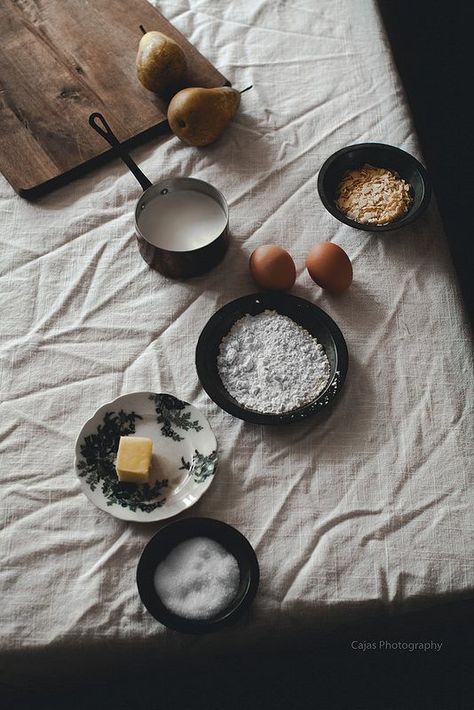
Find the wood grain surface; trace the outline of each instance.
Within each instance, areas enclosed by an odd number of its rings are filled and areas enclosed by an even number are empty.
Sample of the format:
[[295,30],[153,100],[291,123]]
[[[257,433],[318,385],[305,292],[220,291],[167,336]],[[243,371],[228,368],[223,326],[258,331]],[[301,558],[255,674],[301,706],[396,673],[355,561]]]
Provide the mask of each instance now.
[[90,112],[99,111],[105,115],[119,139],[129,147],[167,129],[166,101],[145,89],[137,79],[135,61],[142,25],[148,30],[158,30],[177,41],[186,53],[187,73],[183,86],[216,87],[229,82],[157,11],[145,0],[0,0],[0,169],[15,190],[24,197],[33,198],[65,183],[114,155],[105,142],[88,125]]

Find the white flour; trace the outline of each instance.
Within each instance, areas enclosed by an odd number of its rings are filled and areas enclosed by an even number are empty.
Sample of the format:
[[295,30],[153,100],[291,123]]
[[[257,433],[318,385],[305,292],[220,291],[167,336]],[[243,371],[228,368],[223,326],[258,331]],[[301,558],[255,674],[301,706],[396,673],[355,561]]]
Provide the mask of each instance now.
[[303,328],[288,317],[273,311],[267,310],[255,316],[247,315],[237,321],[221,342],[217,362],[219,374],[225,387],[241,406],[263,413],[283,413],[296,409],[314,400],[326,388],[330,375],[330,365],[322,345]]

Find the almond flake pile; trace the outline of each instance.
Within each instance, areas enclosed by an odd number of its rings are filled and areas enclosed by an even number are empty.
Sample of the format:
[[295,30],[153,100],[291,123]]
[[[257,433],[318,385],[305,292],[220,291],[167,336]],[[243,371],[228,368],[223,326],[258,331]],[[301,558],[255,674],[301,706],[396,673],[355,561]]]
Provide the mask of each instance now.
[[380,168],[365,164],[360,168],[347,172],[339,185],[336,205],[346,216],[360,223],[367,224],[383,225],[392,222],[401,217],[407,212],[412,202],[409,185],[395,173],[387,169]]

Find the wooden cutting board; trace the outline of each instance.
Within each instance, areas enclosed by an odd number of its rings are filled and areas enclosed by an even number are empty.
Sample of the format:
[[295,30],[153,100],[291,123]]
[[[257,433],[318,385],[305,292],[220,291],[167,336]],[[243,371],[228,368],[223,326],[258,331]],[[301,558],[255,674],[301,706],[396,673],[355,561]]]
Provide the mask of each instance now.
[[167,130],[166,103],[141,85],[136,77],[135,61],[142,25],[147,30],[159,30],[179,43],[187,56],[186,86],[216,87],[230,83],[146,0],[0,0],[0,170],[20,196],[31,199],[65,183],[114,155],[105,142],[89,127],[88,118],[92,111],[102,112],[119,139],[129,147]]

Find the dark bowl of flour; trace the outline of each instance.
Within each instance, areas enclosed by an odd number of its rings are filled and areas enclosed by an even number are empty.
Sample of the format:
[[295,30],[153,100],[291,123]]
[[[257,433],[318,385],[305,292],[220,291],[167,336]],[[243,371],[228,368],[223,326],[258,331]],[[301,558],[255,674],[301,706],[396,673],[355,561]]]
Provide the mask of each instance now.
[[202,386],[213,401],[230,414],[245,421],[261,424],[280,424],[293,423],[328,409],[339,393],[344,383],[348,367],[348,352],[344,338],[338,326],[328,314],[313,303],[286,293],[267,292],[245,296],[228,303],[212,316],[201,333],[196,350],[196,368]]

